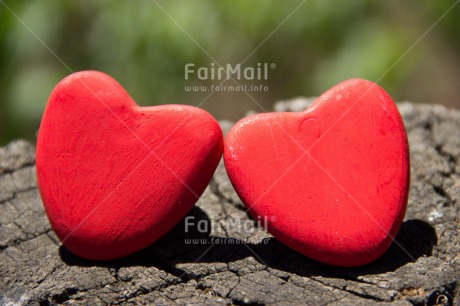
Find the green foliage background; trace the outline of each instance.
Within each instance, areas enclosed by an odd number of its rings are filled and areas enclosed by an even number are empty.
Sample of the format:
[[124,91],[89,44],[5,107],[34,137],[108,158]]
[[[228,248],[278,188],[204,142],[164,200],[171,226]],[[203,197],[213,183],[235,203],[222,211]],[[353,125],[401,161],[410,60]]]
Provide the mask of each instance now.
[[[365,78],[379,82],[395,99],[439,103],[460,108],[460,5],[455,6],[425,37],[426,33],[455,1],[443,0],[374,1],[370,0],[343,1],[297,0],[229,0],[159,1],[145,0],[129,1],[113,0],[73,1],[51,0],[36,1],[0,0],[0,145],[19,137],[33,140],[49,95],[56,83],[72,71],[92,69],[104,71],[118,80],[140,105],[179,103],[198,105],[210,94],[184,92],[184,85],[201,85],[204,81],[194,80],[184,81],[184,66],[188,63],[209,67],[214,60],[223,65],[239,63],[249,55],[246,65],[253,66],[260,62],[275,63],[277,68],[270,72],[268,93],[250,93],[263,109],[269,110],[275,101],[300,96],[315,96],[339,82],[352,77]],[[248,95],[238,93],[215,93],[201,105],[217,118],[238,119],[249,109],[261,110]]]

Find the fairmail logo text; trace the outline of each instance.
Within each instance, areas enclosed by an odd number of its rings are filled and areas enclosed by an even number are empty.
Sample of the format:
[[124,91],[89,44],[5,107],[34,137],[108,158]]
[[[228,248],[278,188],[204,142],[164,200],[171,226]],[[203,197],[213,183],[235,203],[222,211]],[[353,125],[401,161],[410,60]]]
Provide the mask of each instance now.
[[240,64],[228,64],[220,66],[212,62],[209,67],[198,67],[193,63],[185,64],[184,73],[185,80],[189,80],[190,77],[194,76],[200,80],[249,80],[268,80],[269,70],[272,70],[276,68],[276,64],[272,63],[259,63],[255,66],[248,66],[244,67]]

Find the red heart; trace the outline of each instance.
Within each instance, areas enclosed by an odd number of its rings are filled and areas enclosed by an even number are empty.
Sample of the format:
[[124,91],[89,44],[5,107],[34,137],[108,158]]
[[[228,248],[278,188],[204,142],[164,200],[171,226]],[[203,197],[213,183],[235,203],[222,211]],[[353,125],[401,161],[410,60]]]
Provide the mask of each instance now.
[[169,105],[140,108],[115,80],[101,72],[87,71],[73,74],[61,81],[52,92],[42,120],[37,143],[37,174],[39,187],[48,218],[56,234],[67,248],[81,257],[93,260],[108,260],[128,255],[147,246],[162,236],[179,222],[193,206],[208,184],[217,166],[223,150],[222,132],[216,120],[208,113],[198,108],[180,105]]
[[253,216],[267,223],[269,232],[285,244],[303,254],[319,261],[339,266],[357,266],[371,262],[384,253],[391,243],[403,220],[407,203],[410,170],[407,138],[403,122],[395,104],[387,93],[374,83],[365,80],[353,79],[342,83],[327,91],[302,113],[271,113],[255,115],[241,120],[232,128],[227,137],[224,150],[224,160],[231,181],[241,199]]

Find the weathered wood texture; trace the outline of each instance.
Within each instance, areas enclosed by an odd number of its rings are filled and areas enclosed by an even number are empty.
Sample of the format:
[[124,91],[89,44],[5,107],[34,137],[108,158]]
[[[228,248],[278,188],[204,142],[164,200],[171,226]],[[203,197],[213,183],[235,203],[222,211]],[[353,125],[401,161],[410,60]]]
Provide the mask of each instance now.
[[[22,141],[16,141],[0,149],[0,304],[81,304],[150,303],[173,304],[196,303],[259,304],[364,305],[386,303],[398,305],[452,303],[459,290],[460,266],[459,208],[460,204],[460,112],[439,106],[404,103],[400,105],[408,131],[411,149],[412,179],[408,212],[397,239],[386,254],[374,263],[360,268],[339,268],[318,263],[302,256],[277,242],[250,218],[233,190],[221,163],[207,191],[189,215],[188,223],[200,224],[202,230],[209,223],[207,231],[201,233],[198,226],[191,226],[185,233],[185,220],[159,241],[146,249],[127,258],[109,263],[96,263],[79,259],[59,244],[48,223],[36,185],[34,162],[34,146]],[[276,110],[300,110],[308,104],[306,99],[277,104]],[[223,122],[224,128],[230,124]]]

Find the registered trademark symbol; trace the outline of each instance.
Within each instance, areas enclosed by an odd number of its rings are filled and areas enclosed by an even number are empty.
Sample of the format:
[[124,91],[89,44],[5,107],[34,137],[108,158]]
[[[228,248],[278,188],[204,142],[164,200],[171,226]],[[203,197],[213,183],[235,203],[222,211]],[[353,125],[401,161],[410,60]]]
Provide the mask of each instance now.
[[276,69],[276,64],[275,63],[271,63],[270,66],[271,69]]

